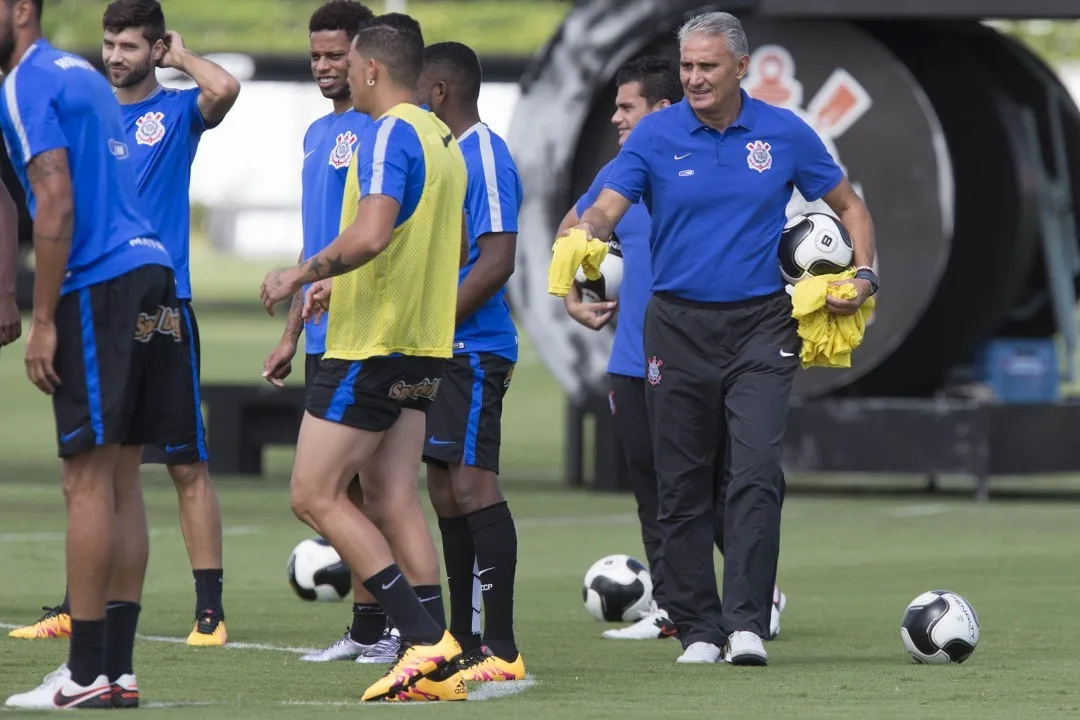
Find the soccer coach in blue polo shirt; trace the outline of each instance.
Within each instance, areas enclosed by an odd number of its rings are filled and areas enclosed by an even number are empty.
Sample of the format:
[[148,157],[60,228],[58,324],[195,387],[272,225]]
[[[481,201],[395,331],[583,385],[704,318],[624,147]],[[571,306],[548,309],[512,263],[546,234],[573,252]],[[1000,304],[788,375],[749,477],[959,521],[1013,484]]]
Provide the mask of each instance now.
[[[869,213],[813,129],[793,113],[750,98],[739,86],[749,67],[748,43],[740,21],[729,13],[711,12],[691,18],[679,31],[680,71],[685,100],[644,117],[623,146],[595,203],[583,214],[579,228],[605,241],[629,207],[643,197],[652,219],[649,243],[654,280],[645,322],[646,396],[653,434],[669,612],[685,649],[679,662],[717,662],[725,647],[729,663],[763,666],[768,661],[761,638],[767,636],[779,548],[781,510],[785,485],[780,459],[791,387],[799,362],[797,327],[778,266],[777,249],[793,187],[809,201],[824,199],[850,231],[860,272],[854,282],[859,296],[853,300],[829,300],[830,310],[853,314],[878,285],[872,270],[874,239]],[[717,592],[713,564],[714,510],[722,502],[725,546],[722,606]]]

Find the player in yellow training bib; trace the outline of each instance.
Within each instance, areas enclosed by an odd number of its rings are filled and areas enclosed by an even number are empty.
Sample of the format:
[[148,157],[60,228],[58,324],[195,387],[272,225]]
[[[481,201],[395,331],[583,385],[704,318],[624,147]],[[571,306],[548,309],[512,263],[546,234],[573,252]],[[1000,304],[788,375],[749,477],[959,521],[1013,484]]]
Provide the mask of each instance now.
[[[438,391],[444,363],[452,355],[458,274],[463,252],[463,210],[467,180],[463,156],[446,124],[413,104],[413,93],[423,65],[423,44],[417,33],[384,25],[377,19],[359,32],[350,51],[349,82],[354,108],[377,119],[360,138],[360,158],[347,178],[341,234],[326,249],[300,265],[268,274],[261,289],[262,302],[268,311],[306,284],[335,275],[325,354],[307,400],[291,481],[292,507],[299,518],[326,538],[385,610],[408,648],[386,675],[366,690],[363,700],[465,700],[468,692],[457,668],[462,649],[446,630],[442,613],[429,613],[421,599],[413,586],[441,594],[438,558],[420,506],[417,482],[425,433],[425,412]],[[348,483],[359,472],[365,499],[363,514],[346,496]]]

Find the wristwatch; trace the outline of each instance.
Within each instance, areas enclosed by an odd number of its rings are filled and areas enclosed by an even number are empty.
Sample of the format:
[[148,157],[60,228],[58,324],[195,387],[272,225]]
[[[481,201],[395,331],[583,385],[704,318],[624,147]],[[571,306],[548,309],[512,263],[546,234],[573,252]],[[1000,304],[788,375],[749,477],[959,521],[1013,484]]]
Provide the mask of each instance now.
[[861,266],[856,269],[855,278],[867,280],[871,286],[871,295],[874,295],[878,291],[879,285],[878,277],[872,268],[868,266]]

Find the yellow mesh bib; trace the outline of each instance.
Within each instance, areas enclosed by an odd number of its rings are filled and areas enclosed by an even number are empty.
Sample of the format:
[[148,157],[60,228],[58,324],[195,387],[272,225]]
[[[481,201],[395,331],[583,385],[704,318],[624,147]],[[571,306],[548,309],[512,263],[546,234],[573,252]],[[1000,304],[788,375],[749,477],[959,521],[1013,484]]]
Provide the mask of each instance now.
[[[334,279],[328,322],[325,358],[357,360],[399,353],[403,355],[448,358],[452,356],[461,243],[461,227],[467,180],[463,156],[449,129],[433,115],[412,104],[399,104],[386,113],[411,126],[419,138],[425,165],[425,184],[418,204],[410,218],[395,229],[389,246],[369,264]],[[349,168],[343,198],[341,229],[355,222],[360,194],[356,151]]]

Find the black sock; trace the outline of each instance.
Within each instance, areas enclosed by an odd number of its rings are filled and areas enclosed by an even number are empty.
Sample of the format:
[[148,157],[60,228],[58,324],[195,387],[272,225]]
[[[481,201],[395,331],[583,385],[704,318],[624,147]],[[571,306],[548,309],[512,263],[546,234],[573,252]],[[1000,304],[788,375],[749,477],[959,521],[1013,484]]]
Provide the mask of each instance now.
[[422,605],[436,623],[442,628],[446,629],[446,621],[442,589],[441,585],[425,585],[421,586],[417,586],[413,589]]
[[60,606],[60,612],[70,615],[70,604],[69,593],[66,587],[64,598]]
[[518,654],[513,632],[513,598],[517,559],[517,538],[515,524],[505,501],[467,515],[476,551],[477,571],[484,607],[484,626],[483,641],[496,656],[511,662]]
[[365,645],[374,645],[382,635],[386,627],[386,614],[378,603],[353,603],[353,620],[350,630],[350,636],[353,641]]
[[442,638],[444,631],[424,608],[412,588],[395,562],[364,581],[364,585],[392,618],[403,640],[415,644],[435,644]]
[[110,602],[107,607],[106,652],[106,672],[111,683],[115,682],[121,675],[133,673],[133,652],[138,618],[141,608],[138,603],[128,602]]
[[203,569],[193,571],[196,594],[196,617],[207,610],[215,612],[223,621],[225,617],[222,604],[223,582],[223,569]]
[[438,519],[442,539],[444,562],[448,581],[450,605],[450,618],[449,629],[466,654],[480,647],[481,641],[478,624],[474,622],[475,616],[479,611],[479,607],[474,608],[475,554],[472,535],[467,519],[463,516]]
[[73,619],[70,641],[68,666],[73,681],[84,687],[89,686],[101,675],[105,673],[106,663],[105,652],[106,618],[92,621]]

